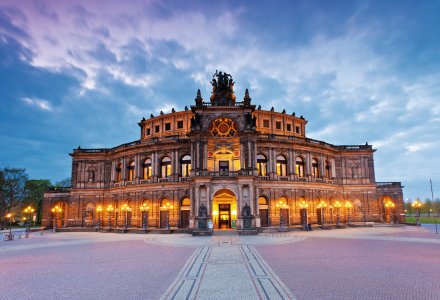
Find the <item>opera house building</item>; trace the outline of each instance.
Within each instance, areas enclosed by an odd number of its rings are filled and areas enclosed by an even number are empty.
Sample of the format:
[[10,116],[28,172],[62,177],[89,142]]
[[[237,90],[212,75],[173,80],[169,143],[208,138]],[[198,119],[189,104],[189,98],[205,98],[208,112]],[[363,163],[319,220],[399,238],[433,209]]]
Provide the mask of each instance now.
[[278,229],[289,230],[322,227],[354,226],[374,222],[403,222],[403,202],[401,182],[375,182],[374,151],[372,145],[335,145],[307,137],[307,119],[285,111],[263,110],[260,105],[253,104],[247,88],[241,100],[237,100],[231,75],[217,71],[212,78],[212,94],[205,100],[198,89],[194,104],[183,109],[144,118],[138,123],[140,135],[138,140],[110,148],[94,149],[79,147],[71,152],[72,166],[71,188],[55,188],[46,192],[43,204],[43,225],[57,229],[79,227],[105,230],[148,231],[192,232],[198,228],[203,218],[210,231],[229,229],[262,231]]

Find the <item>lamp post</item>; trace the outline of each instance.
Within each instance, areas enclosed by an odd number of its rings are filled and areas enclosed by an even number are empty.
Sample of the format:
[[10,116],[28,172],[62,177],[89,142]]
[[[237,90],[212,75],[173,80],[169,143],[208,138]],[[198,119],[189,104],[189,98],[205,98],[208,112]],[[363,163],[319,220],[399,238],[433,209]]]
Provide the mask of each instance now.
[[97,229],[99,230],[101,227],[101,216],[103,209],[101,205],[98,205],[96,209],[98,216],[98,220]]
[[112,214],[114,210],[113,206],[112,205],[108,205],[106,209],[108,214],[108,231],[111,231],[112,227],[111,229],[111,220]]
[[321,228],[323,229],[325,225],[325,211],[324,211],[327,205],[323,200],[321,200],[317,207],[320,209],[321,219]]
[[128,220],[128,212],[132,210],[131,209],[128,205],[129,204],[124,204],[121,208],[124,213],[124,231],[126,232],[128,229],[127,218]]
[[24,209],[25,216],[25,220],[27,227],[26,231],[29,232],[30,232],[30,221],[33,215],[34,211],[34,209],[30,206],[28,206],[28,207]]
[[308,203],[304,200],[300,202],[300,210],[302,222],[303,223],[302,225],[304,229],[305,230],[309,230],[308,227],[307,213]]
[[9,213],[5,216],[9,219],[9,227],[10,231],[9,232],[9,236],[13,235],[12,234],[12,215],[13,214]]
[[336,201],[334,205],[336,207],[337,217],[337,224],[336,224],[338,228],[340,225],[340,211],[341,203],[338,201]]
[[144,202],[140,208],[140,209],[142,213],[142,228],[144,231],[145,232],[147,231],[148,221],[148,211],[150,207],[145,203]]
[[350,210],[352,206],[352,203],[348,201],[346,201],[345,206],[346,211],[347,215],[347,228],[350,224]]
[[390,224],[393,224],[394,222],[393,214],[393,210],[395,206],[395,205],[392,201],[388,200],[385,204],[385,206],[389,213],[390,219]]
[[63,211],[62,210],[61,207],[60,208],[57,204],[56,206],[52,208],[52,213],[53,213],[55,217],[54,219],[53,232],[55,233],[57,229],[57,226],[58,214]]
[[173,209],[173,205],[171,205],[168,201],[163,208],[167,211],[166,224],[166,230],[169,231],[170,229],[169,218],[170,218],[169,214],[170,216],[169,210],[172,209]]
[[416,199],[414,202],[413,204],[412,202],[412,207],[416,208],[416,226],[420,226],[421,225],[420,222],[420,208],[421,208],[423,204],[420,200]]

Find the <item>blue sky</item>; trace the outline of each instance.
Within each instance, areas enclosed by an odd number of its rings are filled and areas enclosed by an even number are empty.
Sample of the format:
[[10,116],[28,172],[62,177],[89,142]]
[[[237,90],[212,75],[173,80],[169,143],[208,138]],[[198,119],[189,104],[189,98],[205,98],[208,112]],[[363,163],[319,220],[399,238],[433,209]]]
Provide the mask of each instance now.
[[182,110],[185,105],[192,105],[198,88],[206,100],[210,94],[210,80],[216,69],[228,72],[235,78],[237,98],[243,97],[245,88],[249,88],[253,103],[302,115],[308,120],[307,136],[334,144],[348,145],[370,143],[377,149],[375,156],[377,181],[401,181],[405,187],[404,198],[430,197],[429,179],[433,179],[435,198],[440,194],[440,162],[438,152],[440,144],[440,1],[128,1],[27,1],[3,0],[0,4],[0,136],[2,141],[0,151],[0,166],[21,167],[26,169],[31,178],[45,178],[58,181],[70,176],[71,160],[68,154],[79,145],[84,148],[113,147],[139,138],[138,120],[161,111]]

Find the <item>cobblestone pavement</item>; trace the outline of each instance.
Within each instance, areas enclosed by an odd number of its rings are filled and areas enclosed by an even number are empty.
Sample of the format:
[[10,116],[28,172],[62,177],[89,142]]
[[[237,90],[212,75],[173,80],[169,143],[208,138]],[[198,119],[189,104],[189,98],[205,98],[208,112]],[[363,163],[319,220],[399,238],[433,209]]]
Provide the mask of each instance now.
[[306,232],[298,231],[286,233],[267,233],[256,236],[229,236],[195,237],[185,234],[162,235],[158,234],[66,233],[32,233],[30,237],[6,242],[0,241],[0,299],[242,299],[440,299],[440,236],[426,229],[407,226],[371,227]]

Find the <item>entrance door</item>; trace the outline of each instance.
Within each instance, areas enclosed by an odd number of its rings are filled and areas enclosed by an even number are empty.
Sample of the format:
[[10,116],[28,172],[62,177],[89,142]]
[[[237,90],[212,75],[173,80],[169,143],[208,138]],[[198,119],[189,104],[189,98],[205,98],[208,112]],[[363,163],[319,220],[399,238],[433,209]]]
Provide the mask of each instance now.
[[308,224],[307,221],[308,221],[307,218],[307,209],[300,209],[301,221],[301,225],[304,226]]
[[318,208],[317,210],[316,208],[317,219],[317,223],[320,225],[322,225],[322,208]]
[[268,227],[268,209],[260,209],[259,212],[260,217],[260,221],[261,227]]
[[230,208],[230,204],[219,204],[219,228],[222,229],[226,229],[231,228],[231,219]]
[[219,161],[219,175],[222,176],[228,176],[229,174],[229,161]]
[[164,210],[160,211],[160,228],[166,228],[167,219],[168,215],[168,211]]
[[181,210],[180,217],[180,227],[183,228],[188,228],[189,226],[189,222],[190,210]]
[[287,209],[281,209],[281,217],[280,215],[282,222],[282,224],[285,226],[289,226],[289,210]]

